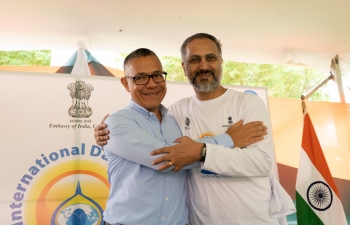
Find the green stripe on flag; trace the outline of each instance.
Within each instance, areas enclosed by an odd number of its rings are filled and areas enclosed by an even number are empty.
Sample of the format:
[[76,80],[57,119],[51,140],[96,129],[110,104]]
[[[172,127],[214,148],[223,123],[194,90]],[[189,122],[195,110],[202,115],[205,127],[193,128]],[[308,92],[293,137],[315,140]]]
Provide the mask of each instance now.
[[300,196],[298,192],[296,192],[296,201],[297,215],[297,219],[298,225],[324,225],[324,224],[314,212],[310,207],[306,201]]

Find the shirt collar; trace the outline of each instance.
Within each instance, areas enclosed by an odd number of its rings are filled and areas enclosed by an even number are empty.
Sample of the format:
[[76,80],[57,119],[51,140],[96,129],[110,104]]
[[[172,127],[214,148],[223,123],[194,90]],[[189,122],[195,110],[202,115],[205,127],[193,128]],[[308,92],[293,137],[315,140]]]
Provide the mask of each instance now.
[[[152,112],[150,112],[132,100],[131,100],[129,104],[129,107],[133,109],[142,115],[143,115],[147,117],[154,115],[156,115]],[[164,105],[160,104],[159,107],[158,107],[162,116],[163,119],[164,117],[168,111],[168,110]]]

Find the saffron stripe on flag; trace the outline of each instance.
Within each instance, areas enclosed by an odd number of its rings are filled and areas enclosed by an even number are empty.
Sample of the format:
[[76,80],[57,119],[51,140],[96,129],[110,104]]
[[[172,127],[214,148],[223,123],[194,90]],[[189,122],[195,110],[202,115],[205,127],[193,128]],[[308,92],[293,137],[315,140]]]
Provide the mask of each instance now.
[[304,125],[302,141],[302,147],[306,153],[313,164],[321,174],[326,181],[326,182],[331,188],[339,198],[340,197],[334,181],[332,177],[327,163],[320,145],[315,131],[311,120],[308,113],[304,116]]

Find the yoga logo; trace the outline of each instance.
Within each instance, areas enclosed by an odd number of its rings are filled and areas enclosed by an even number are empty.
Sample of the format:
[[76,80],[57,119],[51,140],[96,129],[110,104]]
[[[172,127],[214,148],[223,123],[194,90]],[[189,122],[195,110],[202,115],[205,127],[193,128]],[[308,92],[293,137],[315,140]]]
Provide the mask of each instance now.
[[54,212],[51,218],[51,224],[66,225],[96,225],[103,224],[102,218],[103,210],[99,204],[95,201],[89,197],[83,194],[79,181],[78,182],[75,194],[61,203]]
[[11,216],[14,224],[21,225],[25,224],[48,225],[103,225],[103,212],[108,198],[110,185],[107,178],[105,158],[98,157],[101,151],[98,146],[92,146],[90,154],[85,154],[85,144],[82,144],[82,148],[73,147],[71,151],[67,148],[61,149],[60,151],[41,155],[23,176],[19,181],[14,196],[13,203],[9,205],[12,210]]

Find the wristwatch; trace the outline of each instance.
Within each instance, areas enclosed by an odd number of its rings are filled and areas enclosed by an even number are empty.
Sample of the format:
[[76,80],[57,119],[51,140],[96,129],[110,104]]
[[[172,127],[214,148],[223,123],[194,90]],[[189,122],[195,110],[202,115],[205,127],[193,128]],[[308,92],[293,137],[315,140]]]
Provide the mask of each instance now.
[[207,144],[203,143],[204,144],[202,149],[201,156],[201,160],[200,161],[204,162],[205,161],[206,153],[207,147],[206,149],[206,145]]

